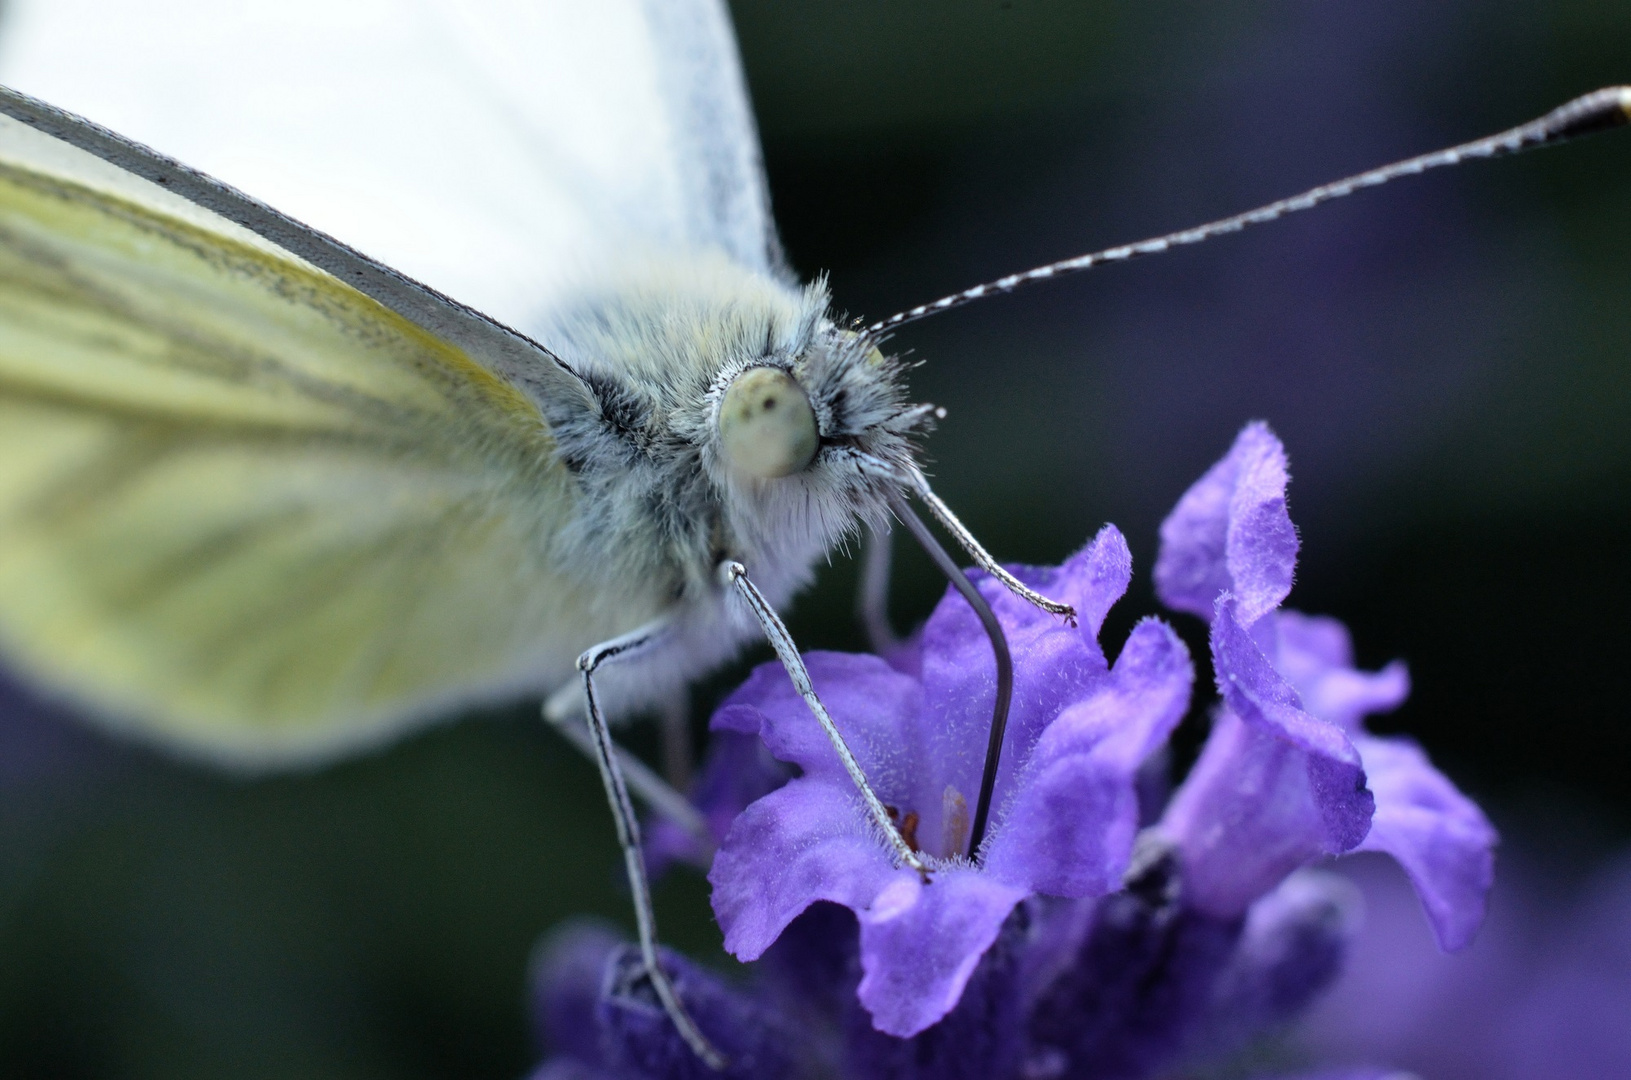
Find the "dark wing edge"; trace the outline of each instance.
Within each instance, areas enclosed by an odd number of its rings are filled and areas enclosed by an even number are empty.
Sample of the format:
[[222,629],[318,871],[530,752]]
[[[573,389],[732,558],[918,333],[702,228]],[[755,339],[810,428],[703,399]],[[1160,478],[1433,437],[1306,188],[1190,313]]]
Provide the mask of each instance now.
[[473,360],[543,401],[562,393],[581,394],[581,384],[548,349],[524,335],[227,185],[182,163],[86,119],[9,88],[0,85],[1,113],[172,193],[255,234],[343,282],[431,334],[467,353]]

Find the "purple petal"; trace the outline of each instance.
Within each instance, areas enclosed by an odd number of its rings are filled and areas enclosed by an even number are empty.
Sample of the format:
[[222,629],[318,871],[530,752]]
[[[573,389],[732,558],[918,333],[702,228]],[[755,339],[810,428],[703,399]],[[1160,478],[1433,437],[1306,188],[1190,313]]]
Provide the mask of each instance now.
[[[761,955],[791,921],[810,904],[825,899],[863,912],[896,872],[834,750],[780,667],[763,664],[713,718],[715,729],[758,734],[776,757],[801,767],[805,774],[752,804],[736,818],[721,845],[709,874],[714,910],[729,951],[747,961]],[[916,734],[921,693],[917,683],[873,656],[814,652],[805,658],[814,683],[876,791],[888,804],[911,805],[905,797],[923,774]]]
[[1218,714],[1199,758],[1175,794],[1158,827],[1178,848],[1187,900],[1196,909],[1220,918],[1236,918],[1292,871],[1330,850],[1309,777],[1309,753],[1297,746],[1224,710]]
[[834,1075],[881,1080],[986,1080],[1024,1075],[1021,1070],[1027,1042],[1027,1022],[1030,1004],[1019,982],[1030,947],[1027,929],[1011,916],[974,970],[956,1006],[945,1017],[908,1040],[883,1034],[872,1026],[870,1018],[853,1017],[847,1026],[848,1042],[843,1069]]
[[1169,627],[1153,619],[1136,626],[1110,675],[1088,699],[1066,709],[1041,735],[1017,784],[1015,798],[998,818],[997,828],[985,853],[985,870],[996,879],[1043,894],[1071,897],[1101,895],[1119,888],[1139,823],[1138,774],[1141,764],[1163,743],[1186,711],[1194,673],[1187,650]]
[[[908,1040],[880,1033],[855,995],[861,975],[857,921],[852,913],[835,905],[817,904],[794,922],[757,965],[766,994],[787,1003],[783,1011],[801,1017],[803,1046],[816,1048],[824,1066],[810,1069],[809,1075],[854,1077],[858,1080],[979,1080],[1020,1075],[1019,1065],[1027,1040],[1026,1022],[1035,996],[1032,977],[1039,951],[1051,962],[1059,950],[1052,947],[1058,935],[1046,933],[1047,917],[1028,904],[1027,918],[1009,917],[973,972],[955,1008],[942,1019]],[[841,1045],[826,1053],[828,1032],[839,1035]]]
[[[853,912],[839,905],[825,902],[814,904],[794,920],[755,965],[766,993],[781,1003],[788,1014],[816,1014],[836,1020],[860,1009],[854,995],[859,976],[857,921]],[[871,1029],[869,1018],[864,1027]]]
[[[1026,584],[1050,598],[1069,604],[1075,608],[1087,637],[1096,639],[1108,611],[1125,594],[1132,578],[1132,562],[1130,550],[1123,536],[1115,526],[1106,524],[1088,544],[1057,568],[1025,568],[1016,573]],[[1029,605],[1015,597],[1012,602],[1034,611]]]
[[914,1035],[943,1018],[957,1003],[980,958],[994,942],[1005,918],[1026,893],[1022,889],[997,883],[990,876],[966,867],[939,871],[928,885],[909,872],[898,872],[860,915],[862,979],[857,993],[879,1031],[902,1038]]
[[[996,787],[997,806],[1015,789],[1016,777],[1039,734],[1067,706],[1088,696],[1108,671],[1095,635],[1106,611],[1124,592],[1130,580],[1131,562],[1125,539],[1108,525],[1087,545],[1058,568],[1013,567],[1014,574],[1032,588],[1077,607],[1083,626],[1077,629],[1025,602],[985,575],[971,576],[1004,627],[1014,663],[1015,683],[1003,755]],[[944,807],[959,800],[971,806],[979,789],[995,691],[995,663],[988,637],[964,598],[949,589],[924,628],[922,672],[926,709],[918,736],[931,767],[909,801],[919,814],[929,850],[940,856],[952,854]]]
[[1353,849],[1368,833],[1375,805],[1358,753],[1341,728],[1305,713],[1294,690],[1279,676],[1235,617],[1233,599],[1220,599],[1211,632],[1214,666],[1226,709],[1219,714],[1199,760],[1174,796],[1160,827],[1178,846],[1187,896],[1197,908],[1222,918],[1237,915],[1296,868],[1322,855]]
[[1377,801],[1373,826],[1359,849],[1389,853],[1401,864],[1419,896],[1441,948],[1451,952],[1469,944],[1484,918],[1487,894],[1493,882],[1493,849],[1499,837],[1480,809],[1431,764],[1423,751],[1409,739],[1362,736],[1355,740]]
[[916,631],[884,651],[881,656],[892,668],[915,679],[921,678],[922,654],[922,629],[920,626]]
[[1409,696],[1410,680],[1404,663],[1396,661],[1375,674],[1353,668],[1352,648],[1347,628],[1337,619],[1282,610],[1275,621],[1279,643],[1274,666],[1296,691],[1309,714],[1338,725],[1351,733],[1360,732],[1363,717],[1396,709]]
[[828,900],[861,912],[870,907],[875,896],[901,874],[912,877],[911,871],[893,869],[883,846],[860,813],[858,800],[844,775],[841,784],[801,777],[753,804],[737,818],[716,856],[709,874],[715,916],[725,935],[725,948],[742,961],[760,957],[794,918],[816,901]]
[[772,1080],[799,1075],[797,1033],[757,995],[741,992],[680,956],[664,950],[661,959],[689,1013],[706,1035],[729,1061],[724,1071],[714,1071],[683,1041],[655,995],[637,947],[627,946],[611,957],[597,1015],[608,1073],[631,1080]]
[[[915,679],[896,671],[875,655],[812,651],[803,657],[816,691],[875,787],[881,790],[908,789],[922,771],[917,762],[915,728],[921,709],[921,691]],[[850,783],[834,748],[779,663],[772,661],[756,667],[746,682],[724,702],[711,721],[711,728],[760,736],[777,759],[798,766],[808,776],[834,778]]]
[[1290,610],[1282,610],[1278,625],[1280,648],[1280,661],[1276,666],[1302,691],[1295,673],[1300,671],[1319,672],[1333,668],[1351,668],[1355,661],[1350,631],[1340,620],[1327,616],[1311,616]]
[[1276,889],[1252,905],[1234,955],[1213,990],[1213,1010],[1208,1041],[1214,1053],[1232,1049],[1295,1017],[1340,974],[1346,954],[1360,926],[1362,901],[1352,883],[1334,874],[1304,869],[1289,876]]
[[1278,606],[1290,590],[1299,542],[1286,508],[1287,467],[1283,446],[1265,423],[1253,422],[1242,429],[1230,451],[1184,494],[1161,527],[1161,545],[1154,573],[1158,594],[1167,606],[1206,618],[1212,617],[1217,596],[1226,591],[1236,596],[1239,604],[1238,619],[1247,626]]
[[540,944],[534,955],[530,980],[534,1023],[543,1042],[556,1054],[598,1067],[603,1061],[595,1016],[605,979],[606,964],[624,941],[613,929],[592,920],[571,921],[557,928]]
[[1134,876],[1127,889],[1092,901],[1065,902],[1090,915],[1090,925],[1076,949],[1066,953],[1054,982],[1040,995],[1031,1025],[1036,1065],[1049,1067],[1048,1075],[1076,1077],[1140,1077],[1162,1075],[1182,1055],[1198,1026],[1205,1023],[1217,974],[1228,962],[1240,933],[1240,919],[1216,920],[1187,908],[1179,897],[1170,859],[1157,857]]
[[1342,728],[1306,713],[1296,692],[1270,664],[1237,616],[1236,601],[1227,597],[1220,599],[1210,635],[1218,688],[1225,704],[1239,718],[1308,753],[1308,780],[1332,853],[1349,850],[1363,839],[1369,830],[1374,804],[1358,754]]
[[631,1080],[677,1080],[708,1077],[771,1078],[793,1074],[788,1052],[794,1045],[785,1022],[758,998],[739,993],[678,955],[665,951],[662,959],[694,1020],[731,1061],[723,1075],[709,1071],[678,1035],[651,989],[639,951],[599,924],[578,921],[555,931],[541,948],[534,963],[533,990],[540,1019],[555,1055],[533,1074],[534,1080],[590,1080],[615,1076]]
[[[701,813],[716,846],[723,839],[734,819],[752,802],[785,784],[796,773],[792,767],[775,759],[757,734],[758,715],[748,706],[734,706],[741,711],[741,722],[752,722],[753,735],[730,729],[731,717],[723,725],[715,723],[704,764],[693,785],[690,800]],[[656,816],[643,826],[648,871],[654,878],[674,862],[683,861],[706,867],[713,852],[690,831],[665,817]]]

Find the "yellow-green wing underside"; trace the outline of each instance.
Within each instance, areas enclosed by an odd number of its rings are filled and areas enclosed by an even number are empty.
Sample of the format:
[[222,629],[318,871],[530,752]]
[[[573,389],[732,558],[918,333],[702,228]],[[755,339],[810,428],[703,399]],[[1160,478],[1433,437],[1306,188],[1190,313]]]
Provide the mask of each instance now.
[[128,184],[62,175],[35,151],[46,137],[0,119],[0,650],[0,663],[111,721],[210,756],[251,765],[315,759],[378,740],[462,701],[550,686],[568,672],[586,600],[549,568],[546,548],[573,500],[571,480],[553,461],[550,435],[536,408],[518,391],[455,349],[333,278],[225,221]]

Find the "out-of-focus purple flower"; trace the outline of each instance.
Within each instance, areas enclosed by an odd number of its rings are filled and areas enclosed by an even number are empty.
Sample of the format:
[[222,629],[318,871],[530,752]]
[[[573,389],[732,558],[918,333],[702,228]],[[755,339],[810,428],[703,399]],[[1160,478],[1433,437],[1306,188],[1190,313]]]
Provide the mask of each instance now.
[[1307,1016],[1299,1037],[1308,1053],[1327,1061],[1384,1060],[1437,1080],[1595,1080],[1631,1076],[1631,884],[1631,851],[1620,852],[1579,885],[1562,885],[1556,871],[1541,872],[1520,850],[1504,863],[1487,928],[1465,953],[1444,957],[1420,922],[1408,879],[1378,858],[1354,859],[1340,868],[1362,890],[1365,916],[1346,969],[1327,998]]
[[1027,896],[1092,897],[1119,889],[1138,825],[1136,778],[1141,763],[1164,741],[1187,707],[1193,673],[1186,650],[1167,625],[1148,619],[1134,629],[1112,668],[1097,641],[1098,626],[1131,579],[1130,557],[1120,533],[1108,525],[1087,547],[1059,568],[1016,570],[1026,584],[1076,606],[1083,626],[1071,628],[1017,599],[983,574],[974,579],[1003,622],[1014,654],[1015,692],[989,833],[976,861],[968,859],[969,822],[983,764],[995,674],[989,643],[968,605],[952,592],[929,619],[922,637],[920,679],[900,672],[876,657],[817,653],[806,658],[813,680],[881,799],[896,810],[904,835],[931,861],[932,883],[899,866],[861,809],[847,774],[779,665],[763,665],[715,716],[715,729],[759,735],[777,758],[800,767],[802,775],[746,808],[727,833],[711,870],[714,906],[729,951],[747,961],[761,956],[796,917],[813,903],[830,900],[854,911],[860,923],[860,998],[879,1030],[900,1037],[916,1035],[951,1012],[1012,909]]
[[1492,881],[1495,832],[1477,806],[1459,792],[1409,739],[1371,737],[1362,726],[1363,716],[1396,707],[1408,693],[1408,675],[1398,662],[1375,674],[1355,670],[1347,631],[1338,621],[1278,610],[1292,584],[1298,543],[1286,506],[1287,469],[1283,447],[1267,426],[1257,422],[1243,429],[1229,453],[1186,493],[1161,528],[1162,545],[1155,571],[1158,593],[1169,606],[1210,619],[1212,657],[1222,702],[1202,755],[1167,807],[1159,828],[1177,846],[1191,903],[1221,918],[1237,915],[1292,870],[1320,857],[1358,849],[1385,851],[1401,862],[1416,888],[1442,947],[1453,950],[1467,944],[1483,919],[1485,896]]
[[[1033,896],[1018,903],[977,965],[956,1005],[938,1022],[908,1039],[879,1032],[856,994],[863,977],[860,925],[855,914],[835,904],[816,903],[792,922],[739,986],[708,975],[670,955],[667,962],[699,1023],[733,1058],[726,1075],[762,1078],[843,1076],[852,1080],[1133,1080],[1189,1062],[1218,1061],[1295,1015],[1336,975],[1352,926],[1351,886],[1319,871],[1300,871],[1257,904],[1246,919],[1219,920],[1184,906],[1172,859],[1157,853],[1136,871],[1129,889],[1105,897],[1073,900]],[[592,930],[571,927],[558,931],[535,967],[535,1011],[553,1054],[532,1080],[690,1080],[704,1069],[664,1019],[639,976],[637,953]]]
[[[1355,919],[1350,887],[1326,874],[1307,870],[1291,876],[1241,918],[1221,919],[1192,907],[1184,900],[1181,876],[1171,853],[1151,846],[1123,891],[1098,900],[1072,946],[1053,943],[1047,952],[1057,967],[1052,981],[1039,996],[1031,1024],[1033,1071],[1044,1075],[1079,1078],[1128,1078],[1155,1075],[1185,1061],[1217,1062],[1295,1016],[1338,974]],[[1084,904],[1056,909],[1056,915],[1082,916]],[[1048,1059],[1056,1063],[1053,1072],[1039,1068]]]
[[652,990],[637,948],[622,943],[616,935],[590,922],[566,925],[548,938],[535,959],[532,985],[535,1020],[554,1053],[532,1076],[530,1080],[733,1080],[775,1080],[805,1076],[802,1043],[780,1013],[670,951],[663,950],[662,961],[697,1024],[730,1061],[724,1072],[715,1072],[679,1037]]
[[[780,787],[796,774],[792,767],[775,759],[757,735],[718,729],[712,733],[703,766],[694,779],[689,794],[713,840],[714,848],[722,841],[736,817],[750,804]],[[644,851],[650,874],[658,876],[673,862],[686,862],[706,867],[713,851],[690,831],[666,817],[657,816],[644,827]]]

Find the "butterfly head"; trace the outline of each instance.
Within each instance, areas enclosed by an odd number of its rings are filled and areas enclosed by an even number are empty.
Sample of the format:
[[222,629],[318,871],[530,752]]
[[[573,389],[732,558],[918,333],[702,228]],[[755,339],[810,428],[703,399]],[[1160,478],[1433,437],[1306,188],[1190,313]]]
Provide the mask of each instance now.
[[[875,339],[832,317],[824,282],[800,288],[743,271],[723,260],[691,259],[681,263],[638,264],[558,313],[541,335],[582,387],[582,393],[544,397],[539,402],[559,447],[559,460],[574,475],[583,497],[578,503],[586,545],[603,554],[617,537],[691,581],[710,582],[720,558],[738,558],[762,575],[783,567],[802,580],[811,561],[863,521],[882,522],[891,490],[916,471],[914,441],[933,419],[935,409],[910,403],[905,388],[906,364],[881,352]],[[656,564],[640,572],[659,575]]]
[[880,517],[886,488],[916,469],[913,439],[930,424],[938,410],[909,403],[904,384],[905,364],[882,353],[874,340],[834,321],[826,314],[825,295],[816,286],[809,297],[820,300],[819,316],[757,355],[725,366],[717,373],[710,396],[712,407],[705,455],[721,485],[772,518],[783,509],[846,522]]
[[761,485],[785,479],[805,484],[830,472],[864,472],[879,476],[911,465],[910,437],[927,424],[936,410],[906,402],[902,365],[884,355],[870,340],[825,319],[791,342],[792,347],[725,368],[715,382],[712,430],[713,459],[734,482]]
[[770,481],[804,471],[813,461],[820,444],[816,416],[807,394],[792,375],[776,367],[751,367],[734,376],[720,400],[717,423],[720,456],[729,469],[741,476]]

